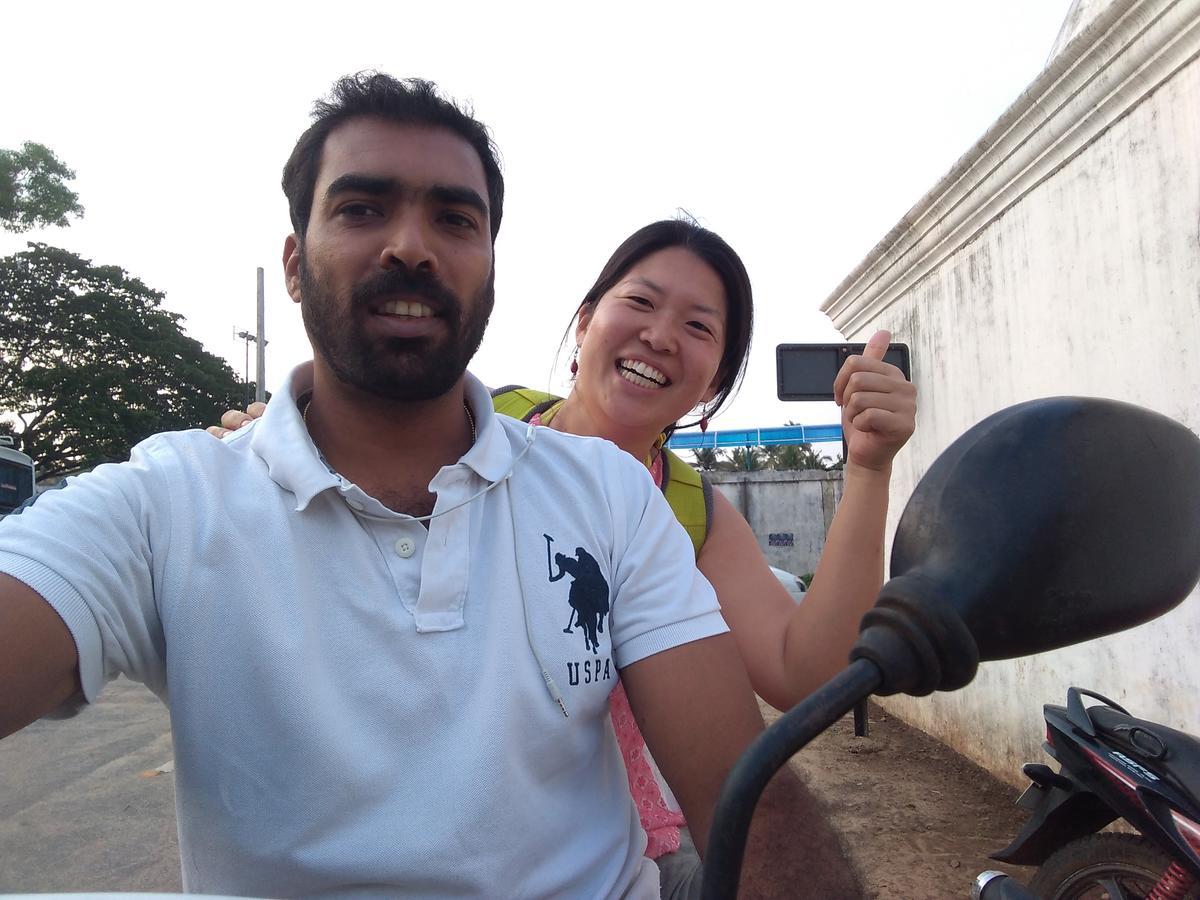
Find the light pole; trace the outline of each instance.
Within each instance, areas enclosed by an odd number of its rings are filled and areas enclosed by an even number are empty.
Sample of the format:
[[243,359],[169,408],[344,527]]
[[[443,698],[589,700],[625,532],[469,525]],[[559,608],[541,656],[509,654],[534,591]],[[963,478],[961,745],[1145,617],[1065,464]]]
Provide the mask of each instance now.
[[249,385],[249,349],[251,342],[258,343],[258,337],[245,330],[237,333],[236,337],[244,341],[245,349],[244,382],[244,406],[248,406],[250,402]]
[[255,400],[261,402],[266,401],[265,384],[265,348],[268,342],[265,337],[264,270],[259,266],[256,270],[257,289],[256,293],[257,333],[251,333],[247,330],[238,331],[235,336],[245,342],[244,385],[244,405],[248,406],[250,402],[249,387],[249,347],[252,342],[257,345],[256,362],[256,375]]

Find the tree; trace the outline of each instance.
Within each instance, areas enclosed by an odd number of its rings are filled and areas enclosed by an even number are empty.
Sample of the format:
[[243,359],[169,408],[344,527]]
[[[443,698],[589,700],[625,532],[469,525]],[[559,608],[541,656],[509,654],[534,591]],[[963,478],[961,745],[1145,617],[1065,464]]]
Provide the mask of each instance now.
[[810,443],[803,443],[798,445],[783,445],[771,447],[767,450],[768,464],[771,469],[782,471],[789,470],[828,470],[828,463],[820,454],[815,451]]
[[37,143],[26,141],[19,150],[0,149],[0,227],[19,234],[39,227],[68,225],[70,216],[79,216],[84,213],[77,194],[65,184],[76,176],[49,148]]
[[707,448],[702,447],[692,451],[693,453],[696,467],[703,471],[713,471],[718,469],[720,465],[720,456],[717,450],[711,447]]
[[724,460],[721,466],[728,471],[755,471],[765,469],[765,459],[763,453],[760,449],[751,447],[750,448],[740,447],[723,452]]
[[117,266],[98,266],[68,251],[31,242],[27,250],[0,259],[0,418],[17,420],[15,431],[23,451],[36,459],[41,476],[67,475],[107,461],[124,460],[135,443],[156,432],[192,427],[218,421],[222,410],[239,407],[244,388],[228,365],[181,331],[181,316],[161,308],[163,296]]

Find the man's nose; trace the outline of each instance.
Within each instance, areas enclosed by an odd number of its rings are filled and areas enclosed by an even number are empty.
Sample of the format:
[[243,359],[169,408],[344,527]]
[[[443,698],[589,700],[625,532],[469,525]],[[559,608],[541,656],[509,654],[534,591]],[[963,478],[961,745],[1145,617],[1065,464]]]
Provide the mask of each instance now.
[[438,273],[438,263],[424,226],[417,216],[401,216],[394,222],[387,235],[387,241],[381,253],[380,264],[383,269],[403,268],[415,271],[419,270],[431,273]]

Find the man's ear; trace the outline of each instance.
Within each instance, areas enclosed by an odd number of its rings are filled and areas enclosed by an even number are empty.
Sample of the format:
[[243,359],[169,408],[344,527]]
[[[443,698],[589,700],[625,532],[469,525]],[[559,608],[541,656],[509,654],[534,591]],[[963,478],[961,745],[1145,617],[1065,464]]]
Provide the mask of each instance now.
[[287,292],[294,302],[299,303],[302,298],[299,273],[301,258],[301,246],[298,237],[293,233],[286,238],[282,257]]

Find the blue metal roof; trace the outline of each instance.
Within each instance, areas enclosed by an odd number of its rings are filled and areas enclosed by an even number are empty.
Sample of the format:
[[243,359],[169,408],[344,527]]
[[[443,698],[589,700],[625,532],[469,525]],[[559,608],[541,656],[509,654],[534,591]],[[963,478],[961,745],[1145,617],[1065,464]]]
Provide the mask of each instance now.
[[841,443],[842,433],[840,424],[825,425],[799,425],[763,428],[719,430],[705,433],[693,432],[672,435],[667,445],[672,450],[687,449],[795,445],[805,443]]

